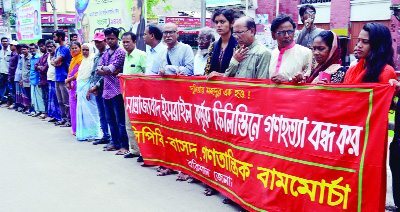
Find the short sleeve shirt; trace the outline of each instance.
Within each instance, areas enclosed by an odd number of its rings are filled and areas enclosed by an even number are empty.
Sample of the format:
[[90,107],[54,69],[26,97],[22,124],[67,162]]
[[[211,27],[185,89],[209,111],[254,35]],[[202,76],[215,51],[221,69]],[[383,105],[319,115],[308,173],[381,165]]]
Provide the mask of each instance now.
[[58,56],[63,56],[62,65],[55,67],[55,81],[65,81],[66,77],[67,79],[68,69],[70,64],[71,58],[71,53],[69,48],[65,45],[60,47],[56,50],[55,57],[56,58],[60,57]]

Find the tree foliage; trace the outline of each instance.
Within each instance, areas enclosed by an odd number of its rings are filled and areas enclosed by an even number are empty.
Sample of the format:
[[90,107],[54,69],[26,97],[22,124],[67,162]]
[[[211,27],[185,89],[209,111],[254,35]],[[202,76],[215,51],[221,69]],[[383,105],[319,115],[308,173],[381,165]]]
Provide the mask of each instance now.
[[[147,0],[147,17],[150,18],[157,18],[157,16],[153,11],[153,7],[157,5],[162,2],[163,3],[167,3],[168,0]],[[168,4],[169,5],[164,6],[164,8],[163,8],[165,12],[167,12],[171,10],[172,8],[172,6]]]

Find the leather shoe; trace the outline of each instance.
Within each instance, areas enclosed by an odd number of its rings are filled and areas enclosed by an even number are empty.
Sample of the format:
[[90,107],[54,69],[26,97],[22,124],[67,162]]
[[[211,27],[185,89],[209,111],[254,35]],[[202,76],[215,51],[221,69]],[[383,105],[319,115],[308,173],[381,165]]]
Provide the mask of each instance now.
[[107,140],[103,138],[103,139],[98,140],[92,143],[93,145],[104,144],[108,144],[109,142],[109,140]]
[[130,153],[125,154],[124,157],[125,158],[131,158],[138,157],[141,155],[136,155],[132,153],[128,152]]
[[140,165],[142,166],[140,167],[152,167],[156,165],[147,165],[144,163]]
[[52,118],[47,122],[57,122],[58,120],[56,118]]
[[139,156],[137,160],[138,163],[143,162],[144,162],[143,157],[141,156]]

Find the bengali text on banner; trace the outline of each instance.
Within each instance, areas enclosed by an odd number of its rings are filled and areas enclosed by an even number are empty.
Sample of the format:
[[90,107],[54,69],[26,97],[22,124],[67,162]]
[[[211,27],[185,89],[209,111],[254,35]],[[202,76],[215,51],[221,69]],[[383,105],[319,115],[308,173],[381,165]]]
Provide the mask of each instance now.
[[203,77],[153,76],[133,75],[120,78],[126,108],[142,154],[146,164],[164,166],[187,173],[216,189],[250,211],[266,211],[270,212],[285,211],[307,212],[314,211],[334,212],[343,211],[381,212],[385,211],[387,130],[388,112],[394,90],[389,84],[336,84],[314,85],[275,84],[267,80],[240,79],[234,78],[218,78],[208,81]]

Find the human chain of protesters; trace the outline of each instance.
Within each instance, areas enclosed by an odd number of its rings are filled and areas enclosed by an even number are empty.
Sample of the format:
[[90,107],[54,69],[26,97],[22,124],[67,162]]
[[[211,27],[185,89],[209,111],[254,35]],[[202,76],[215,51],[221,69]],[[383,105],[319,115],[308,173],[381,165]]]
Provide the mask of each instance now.
[[[94,145],[105,144],[104,151],[117,151],[115,155],[122,155],[126,158],[138,157],[138,162],[144,162],[137,143],[145,140],[143,129],[135,130],[129,119],[129,113],[146,114],[163,117],[168,121],[183,121],[187,123],[197,123],[204,132],[213,127],[220,131],[235,135],[248,136],[251,142],[259,138],[261,124],[266,125],[265,132],[271,135],[265,139],[271,141],[273,133],[279,133],[279,139],[285,146],[304,147],[304,135],[307,125],[315,125],[308,139],[316,151],[320,148],[326,152],[332,152],[332,144],[338,144],[340,153],[358,156],[360,152],[359,141],[363,127],[318,122],[306,119],[288,119],[279,114],[264,115],[247,112],[246,104],[235,106],[215,101],[212,107],[205,101],[200,105],[194,105],[183,100],[168,100],[161,95],[160,99],[137,96],[127,96],[125,105],[119,80],[119,76],[140,74],[165,76],[169,75],[194,76],[204,76],[209,80],[215,77],[228,77],[262,79],[269,79],[275,83],[390,83],[400,88],[393,66],[392,38],[389,30],[385,25],[378,23],[367,23],[361,30],[354,50],[357,61],[347,70],[342,64],[339,37],[333,32],[320,29],[313,24],[317,10],[311,5],[304,5],[299,11],[304,28],[296,32],[296,25],[291,16],[283,13],[276,16],[271,25],[272,36],[277,42],[277,47],[272,52],[256,40],[256,23],[252,18],[245,16],[235,20],[233,12],[227,9],[217,10],[212,17],[215,29],[206,27],[201,29],[197,40],[199,48],[195,56],[190,46],[178,41],[179,35],[178,26],[173,23],[167,23],[161,28],[153,23],[146,26],[143,37],[145,44],[150,47],[147,53],[136,48],[136,43],[139,38],[132,32],[122,34],[120,43],[120,30],[112,27],[96,33],[93,40],[94,46],[89,43],[80,44],[77,34],[71,35],[71,42],[66,45],[64,30],[53,31],[53,40],[40,39],[37,44],[21,44],[2,37],[1,42],[3,48],[0,52],[0,100],[4,107],[51,122],[56,126],[71,127],[71,134],[75,135],[78,141],[92,141]],[[219,89],[212,86],[206,87],[194,84],[188,88],[193,95],[234,96],[238,98],[250,98],[250,91],[238,89]],[[399,192],[400,175],[393,174],[395,205],[400,206]],[[300,181],[305,180],[270,169],[258,168],[262,171]],[[216,172],[215,178],[227,185],[231,185],[232,178]],[[225,149],[221,152],[203,147],[203,153],[217,155],[226,154]],[[340,200],[346,209],[347,194],[352,189],[340,186],[345,193]],[[162,176],[174,173],[171,169],[160,167],[158,175]],[[196,161],[190,160],[189,166],[204,173],[205,168],[196,167]],[[191,176],[185,173],[179,173],[177,180],[188,180]],[[328,187],[338,186],[339,180],[331,185],[323,181],[314,183]],[[399,149],[397,130],[391,147]],[[182,145],[185,141],[169,138],[162,140]],[[203,193],[208,196],[217,192],[210,187]],[[399,160],[391,168],[399,173]],[[341,134],[332,133],[333,128],[341,128]],[[391,151],[391,157],[395,158],[399,151]],[[243,179],[247,178],[246,170],[242,170]],[[116,11],[100,11],[97,15]],[[268,179],[263,179],[266,189],[268,185]],[[213,117],[215,126],[210,125]],[[194,107],[194,119],[192,115],[192,107]],[[329,204],[337,204],[330,199]],[[252,164],[241,163],[248,167]],[[299,195],[291,190],[292,195]],[[352,147],[346,149],[346,144]],[[176,151],[181,150],[175,146]]]

